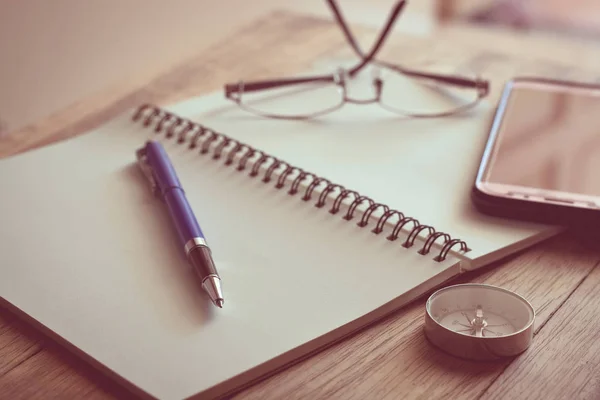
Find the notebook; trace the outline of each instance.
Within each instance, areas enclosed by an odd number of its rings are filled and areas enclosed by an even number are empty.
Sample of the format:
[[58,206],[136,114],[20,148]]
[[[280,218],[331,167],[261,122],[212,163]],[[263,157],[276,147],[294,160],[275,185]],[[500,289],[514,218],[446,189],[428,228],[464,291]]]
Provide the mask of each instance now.
[[[220,92],[163,108],[147,105],[126,112],[89,133],[0,161],[0,185],[3,189],[0,218],[0,294],[4,304],[37,323],[46,332],[139,395],[159,399],[210,398],[224,397],[374,322],[468,270],[478,268],[559,232],[556,227],[514,222],[478,215],[469,202],[469,192],[487,133],[492,107],[482,104],[472,115],[430,120],[399,119],[374,105],[350,106],[315,121],[275,121],[249,115],[226,101]],[[135,151],[150,138],[163,142],[201,225],[222,278],[225,304],[221,310],[210,304],[190,270],[164,206],[153,195],[135,163]]]

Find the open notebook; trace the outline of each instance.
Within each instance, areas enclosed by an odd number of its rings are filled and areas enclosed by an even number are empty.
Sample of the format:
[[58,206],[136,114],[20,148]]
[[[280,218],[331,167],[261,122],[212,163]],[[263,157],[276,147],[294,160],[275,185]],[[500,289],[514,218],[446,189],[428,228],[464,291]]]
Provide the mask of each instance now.
[[[478,267],[558,232],[553,228],[505,221],[477,214],[470,205],[469,192],[488,129],[490,110],[484,107],[475,115],[433,120],[401,120],[374,106],[349,106],[319,121],[289,122],[266,120],[246,114],[224,100],[221,93],[163,108],[144,107],[131,111],[82,136],[0,161],[0,227],[0,294],[5,303],[32,318],[54,335],[139,394],[162,399],[209,398],[225,395],[372,322],[469,269]],[[135,151],[149,138],[163,141],[209,242],[223,282],[225,305],[221,310],[211,305],[196,282],[182,252],[164,206],[151,193],[135,163]],[[342,196],[341,185],[371,199],[358,202],[356,194]],[[400,231],[394,229],[402,216],[408,219]],[[275,169],[271,155],[285,163]],[[436,229],[424,228],[407,217]],[[301,171],[315,173],[299,178]]]

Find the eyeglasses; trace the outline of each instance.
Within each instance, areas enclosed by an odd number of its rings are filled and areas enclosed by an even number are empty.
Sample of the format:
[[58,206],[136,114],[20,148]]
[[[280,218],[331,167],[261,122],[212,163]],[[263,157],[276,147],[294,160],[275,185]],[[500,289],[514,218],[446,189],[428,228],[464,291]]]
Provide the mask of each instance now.
[[[356,65],[348,69],[338,69],[335,73],[327,75],[259,81],[231,83],[225,85],[225,97],[233,101],[244,110],[264,117],[286,119],[304,119],[318,117],[339,109],[346,103],[361,104],[377,103],[382,107],[392,112],[411,117],[441,117],[465,111],[475,106],[489,91],[489,82],[468,71],[457,71],[453,66],[430,64],[416,70],[376,59],[376,57],[399,15],[406,4],[405,0],[396,3],[370,51],[366,53],[361,49],[334,0],[326,0],[333,14],[348,43],[360,60]],[[353,98],[348,95],[348,85],[368,65],[375,67],[375,73],[371,82],[374,95],[369,98]]]

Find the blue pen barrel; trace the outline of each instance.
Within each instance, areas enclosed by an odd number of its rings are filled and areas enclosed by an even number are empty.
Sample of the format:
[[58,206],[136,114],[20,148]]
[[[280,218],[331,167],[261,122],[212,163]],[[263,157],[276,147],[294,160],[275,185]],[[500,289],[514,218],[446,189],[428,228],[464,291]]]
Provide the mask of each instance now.
[[164,201],[178,234],[182,249],[186,251],[186,255],[202,281],[203,288],[208,292],[211,299],[217,306],[222,307],[223,302],[219,277],[209,248],[205,244],[205,240],[199,241],[193,240],[199,238],[204,239],[204,235],[187,200],[174,168],[169,159],[165,150],[160,143],[153,141],[148,141],[144,149],[145,157],[152,174],[150,178],[154,190]]
[[183,247],[190,239],[198,237],[205,238],[189,204],[186,199],[184,191],[179,187],[173,187],[171,188],[167,188],[163,193],[163,199],[165,202],[173,220],[178,222],[175,225],[178,232],[179,239]]
[[166,204],[177,229],[182,246],[192,239],[198,237],[205,238],[191,208],[187,200],[181,184],[165,150],[160,143],[152,141],[147,143],[146,148],[146,154],[149,163],[152,168],[154,177],[159,195],[163,199]]
[[[179,221],[176,225],[179,237],[183,246],[192,238],[200,237],[205,238],[193,214],[190,206],[185,197],[184,191],[180,188],[169,188],[164,194],[164,200],[174,221]],[[198,246],[191,249],[187,255],[195,270],[202,280],[208,276],[217,274],[216,268],[209,248],[205,246]]]

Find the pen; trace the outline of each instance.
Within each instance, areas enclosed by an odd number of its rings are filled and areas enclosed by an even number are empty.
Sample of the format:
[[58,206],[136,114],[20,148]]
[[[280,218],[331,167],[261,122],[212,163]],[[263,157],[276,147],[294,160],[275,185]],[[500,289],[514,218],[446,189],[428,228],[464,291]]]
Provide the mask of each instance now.
[[145,146],[135,151],[138,164],[144,174],[149,180],[152,190],[167,206],[169,213],[178,233],[179,238],[188,260],[201,280],[203,288],[207,293],[213,303],[221,309],[224,303],[221,285],[221,280],[214,263],[210,249],[207,244],[205,237],[187,200],[185,193],[165,150],[161,144],[155,141],[147,141]]

